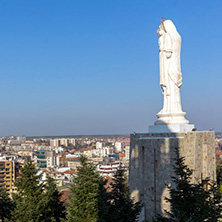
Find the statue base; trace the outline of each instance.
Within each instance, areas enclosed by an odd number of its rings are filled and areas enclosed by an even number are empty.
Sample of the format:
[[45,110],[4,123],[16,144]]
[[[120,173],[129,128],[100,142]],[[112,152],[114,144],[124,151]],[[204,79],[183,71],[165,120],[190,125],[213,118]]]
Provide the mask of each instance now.
[[185,164],[194,172],[191,176],[191,183],[196,183],[200,177],[204,179],[208,177],[214,182],[216,178],[215,147],[215,132],[211,131],[212,132],[195,131],[197,132],[179,133],[147,133],[131,134],[130,141],[129,184],[132,197],[137,201],[143,201],[143,209],[140,215],[140,221],[150,221],[158,214],[165,215],[165,210],[170,211],[170,203],[166,201],[165,197],[170,197],[169,189],[165,185],[174,185],[171,176],[175,174],[172,165],[174,165],[175,147],[179,148],[181,157],[185,157]]
[[158,119],[154,124],[155,125],[178,124],[189,124],[189,121],[185,118],[186,114],[185,112],[166,113],[159,112],[157,115]]
[[195,126],[192,124],[168,124],[163,125],[159,125],[149,126],[149,133],[172,133],[170,132],[175,133],[184,133],[191,132],[194,128]]
[[190,132],[194,129],[194,125],[193,124],[189,124],[189,121],[185,118],[186,114],[185,112],[166,113],[160,112],[157,115],[158,119],[154,124],[154,126],[149,126],[149,133],[168,133],[172,132],[175,133],[182,133]]

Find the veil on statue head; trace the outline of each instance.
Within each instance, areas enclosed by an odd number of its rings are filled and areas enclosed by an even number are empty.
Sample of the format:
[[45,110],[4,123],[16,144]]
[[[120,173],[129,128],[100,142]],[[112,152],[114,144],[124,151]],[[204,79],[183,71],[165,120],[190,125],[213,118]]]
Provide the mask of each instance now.
[[165,18],[161,18],[161,23],[165,31],[165,32],[170,33],[178,33],[176,28],[174,24],[171,20],[166,20]]

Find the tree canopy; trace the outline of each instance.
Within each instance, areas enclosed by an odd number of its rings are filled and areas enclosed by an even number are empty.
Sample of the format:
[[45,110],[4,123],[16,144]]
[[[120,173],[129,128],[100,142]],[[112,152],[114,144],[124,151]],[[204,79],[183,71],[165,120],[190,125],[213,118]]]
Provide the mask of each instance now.
[[170,203],[171,207],[171,211],[166,211],[167,216],[157,216],[157,221],[170,222],[176,221],[185,222],[191,221],[194,222],[204,222],[202,221],[216,222],[220,217],[221,209],[221,205],[219,204],[221,200],[221,196],[215,183],[211,181],[207,178],[196,183],[195,184],[191,183],[191,176],[193,171],[189,169],[185,162],[185,158],[180,156],[179,149],[175,149],[176,156],[175,159],[175,163],[173,167],[175,174],[176,175],[171,177],[174,184],[168,187],[170,194],[170,198],[165,199]]
[[46,182],[41,181],[42,174],[38,174],[38,170],[34,164],[30,161],[28,161],[21,170],[20,177],[16,180],[15,185],[17,188],[17,192],[13,196],[15,203],[15,208],[12,214],[12,221],[25,222],[29,221],[30,222],[60,222],[65,216],[65,209],[63,203],[60,199],[60,195],[56,187],[55,181],[51,178],[49,176]]
[[86,157],[81,155],[80,159],[81,167],[80,165],[77,169],[77,175],[78,176],[74,177],[73,182],[71,188],[72,195],[70,197],[70,202],[71,202],[68,207],[68,215],[67,217],[69,222],[96,222],[98,218],[98,211],[99,213],[98,205],[99,185],[100,177],[98,173],[96,172],[95,168],[92,164],[88,162]]
[[4,189],[6,188],[0,188],[0,217],[2,222],[3,222],[8,219],[9,221],[11,218],[11,212],[12,212],[14,208],[14,204],[13,200],[9,197],[9,192],[8,194],[6,190]]
[[127,178],[125,174],[125,170],[120,166],[120,167],[116,172],[113,179],[114,181],[111,185],[111,187],[112,211],[114,219],[113,221],[124,222],[136,222],[139,217],[139,216],[142,206],[141,202],[134,202],[134,201],[130,196],[130,190],[128,184]]

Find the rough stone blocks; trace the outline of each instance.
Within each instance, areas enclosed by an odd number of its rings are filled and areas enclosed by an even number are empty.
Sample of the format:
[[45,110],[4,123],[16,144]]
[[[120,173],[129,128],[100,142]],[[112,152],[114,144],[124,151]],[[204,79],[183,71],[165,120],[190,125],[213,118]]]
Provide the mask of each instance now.
[[181,156],[185,157],[185,162],[191,170],[193,168],[192,182],[195,182],[199,180],[208,177],[212,180],[216,180],[215,153],[215,133],[207,131],[203,132],[193,131],[195,132],[179,133],[163,133],[133,134],[131,135],[130,154],[130,168],[129,183],[132,194],[136,201],[140,200],[144,203],[144,207],[142,211],[140,220],[151,220],[157,213],[164,213],[164,209],[170,210],[169,203],[165,202],[165,197],[170,195],[166,186],[167,185],[172,184],[171,176],[174,175],[172,165],[175,157],[174,148],[178,147],[180,151]]

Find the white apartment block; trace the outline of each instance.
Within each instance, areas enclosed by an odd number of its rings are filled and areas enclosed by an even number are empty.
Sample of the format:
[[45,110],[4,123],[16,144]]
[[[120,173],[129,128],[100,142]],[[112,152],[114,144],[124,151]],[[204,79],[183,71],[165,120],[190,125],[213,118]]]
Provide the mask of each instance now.
[[97,170],[101,176],[106,176],[113,177],[114,174],[120,166],[123,168],[124,168],[126,167],[120,164],[122,163],[112,163],[108,164],[103,164],[97,165]]
[[101,148],[103,149],[99,149],[99,155],[100,157],[104,157],[108,155],[109,154],[113,153],[113,148],[106,146],[106,147]]
[[58,147],[59,146],[58,143],[58,139],[51,139],[50,142],[50,146],[53,147]]
[[130,154],[130,146],[125,146],[125,156],[126,160],[128,160],[129,162]]
[[60,145],[68,146],[68,140],[63,138],[61,139],[59,139],[59,145],[62,146]]
[[123,147],[124,147],[122,142],[115,142],[115,152],[117,152],[118,153],[123,151]]
[[74,145],[75,147],[76,143],[76,139],[72,138],[63,138],[59,139],[61,138],[57,138],[55,139],[51,139],[50,142],[50,146],[53,147],[58,147],[63,145],[64,146],[68,146],[70,144]]
[[105,145],[105,143],[101,142],[96,142],[96,149],[102,149]]
[[92,158],[93,154],[93,150],[95,150],[93,148],[89,148],[83,151],[83,155],[87,156],[88,158]]
[[76,144],[76,139],[73,138],[69,138],[68,141],[68,145],[71,144],[75,146]]
[[99,157],[100,155],[100,149],[95,149],[92,151],[92,155],[95,156]]
[[49,151],[48,153],[47,151],[46,159],[47,163],[47,167],[59,167],[60,165],[60,161],[58,155],[57,157],[53,151]]

